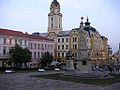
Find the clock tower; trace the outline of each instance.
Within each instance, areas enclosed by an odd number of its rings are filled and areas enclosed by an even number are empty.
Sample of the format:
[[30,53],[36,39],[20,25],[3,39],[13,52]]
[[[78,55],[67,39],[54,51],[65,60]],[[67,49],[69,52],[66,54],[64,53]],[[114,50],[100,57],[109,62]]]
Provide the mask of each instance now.
[[60,12],[60,5],[58,1],[57,0],[53,0],[53,1],[50,6],[50,13],[48,15],[48,37],[52,39],[55,38],[52,36],[56,36],[61,30],[62,32],[62,14]]

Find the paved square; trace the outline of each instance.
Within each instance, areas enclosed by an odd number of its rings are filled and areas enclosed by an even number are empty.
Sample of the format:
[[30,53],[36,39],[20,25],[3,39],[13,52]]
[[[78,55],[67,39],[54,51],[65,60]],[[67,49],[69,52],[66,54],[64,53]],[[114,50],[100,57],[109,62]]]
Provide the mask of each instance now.
[[0,74],[0,90],[120,90],[120,83],[116,83],[108,86],[103,87],[105,86],[100,86],[87,84],[83,84],[71,82],[62,81],[54,80],[41,79],[41,78],[30,77],[30,75],[35,75],[46,74],[50,73],[52,74],[57,72],[53,72],[53,71],[51,72],[37,72],[25,73],[21,73],[5,74]]

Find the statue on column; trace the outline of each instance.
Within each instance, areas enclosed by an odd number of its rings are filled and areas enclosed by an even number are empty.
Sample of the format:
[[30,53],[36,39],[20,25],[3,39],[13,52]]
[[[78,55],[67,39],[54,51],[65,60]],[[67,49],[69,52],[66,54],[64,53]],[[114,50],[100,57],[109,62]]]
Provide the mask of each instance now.
[[73,56],[72,52],[68,51],[66,54],[66,70],[74,70],[74,61],[72,60]]
[[72,52],[68,51],[66,54],[66,59],[68,60],[72,60],[73,55]]

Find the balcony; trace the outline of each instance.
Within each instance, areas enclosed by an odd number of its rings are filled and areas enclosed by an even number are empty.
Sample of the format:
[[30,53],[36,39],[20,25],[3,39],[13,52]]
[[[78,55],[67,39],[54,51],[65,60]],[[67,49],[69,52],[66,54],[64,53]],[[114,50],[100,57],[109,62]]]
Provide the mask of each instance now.
[[1,55],[0,53],[0,59],[9,59],[9,55]]

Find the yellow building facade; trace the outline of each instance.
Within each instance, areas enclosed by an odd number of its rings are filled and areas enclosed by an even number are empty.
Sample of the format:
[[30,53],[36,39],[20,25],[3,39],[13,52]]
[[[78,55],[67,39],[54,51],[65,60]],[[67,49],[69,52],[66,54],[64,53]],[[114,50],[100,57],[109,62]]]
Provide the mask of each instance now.
[[[70,51],[73,53],[73,57],[74,61],[77,61],[78,57],[78,52],[81,48],[80,46],[81,42],[80,41],[80,37],[81,33],[80,32],[80,28],[75,28],[69,31],[63,31],[59,32],[56,38],[56,52],[54,53],[57,53],[56,59],[58,59],[59,57],[60,60],[65,62],[66,60],[66,54],[69,50]],[[90,28],[90,30],[88,29],[90,31],[86,31],[88,35],[86,35],[87,40],[87,44],[88,48],[91,52],[92,56],[91,54],[92,57],[91,57],[93,65],[94,66],[103,66],[108,64],[109,63],[108,58],[109,58],[108,55],[108,39],[105,37],[100,35],[97,30],[93,32]],[[84,28],[86,27],[85,25]]]

